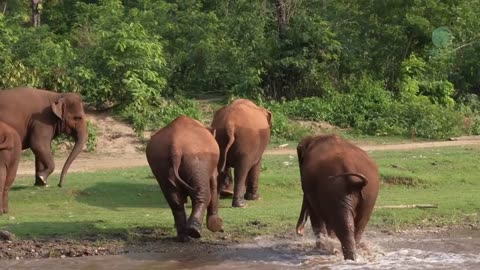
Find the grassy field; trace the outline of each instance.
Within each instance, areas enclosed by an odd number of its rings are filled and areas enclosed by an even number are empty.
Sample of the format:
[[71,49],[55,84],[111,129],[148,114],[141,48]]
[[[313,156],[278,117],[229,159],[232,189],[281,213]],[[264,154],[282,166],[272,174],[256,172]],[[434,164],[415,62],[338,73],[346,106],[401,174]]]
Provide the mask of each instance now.
[[[64,188],[55,187],[59,176],[52,176],[49,181],[52,186],[48,188],[33,187],[33,177],[18,178],[10,195],[10,214],[0,216],[0,228],[8,230],[23,238],[61,236],[74,237],[119,237],[128,240],[143,231],[153,231],[166,237],[174,237],[173,218],[169,208],[155,180],[151,175],[149,168],[140,168],[90,173],[70,173]],[[377,206],[409,204],[436,204],[439,208],[431,209],[376,209],[369,226],[390,229],[404,228],[410,226],[479,225],[480,199],[480,170],[478,170],[479,147],[456,147],[456,148],[426,149],[415,151],[371,152],[380,167],[382,183]],[[247,209],[232,209],[230,199],[222,199],[220,213],[224,220],[226,233],[234,237],[243,238],[255,235],[280,233],[293,230],[297,220],[302,196],[298,172],[296,156],[267,156],[264,160],[263,172],[261,180],[261,201],[249,202]],[[204,235],[207,239],[211,237],[220,237],[204,230]]]

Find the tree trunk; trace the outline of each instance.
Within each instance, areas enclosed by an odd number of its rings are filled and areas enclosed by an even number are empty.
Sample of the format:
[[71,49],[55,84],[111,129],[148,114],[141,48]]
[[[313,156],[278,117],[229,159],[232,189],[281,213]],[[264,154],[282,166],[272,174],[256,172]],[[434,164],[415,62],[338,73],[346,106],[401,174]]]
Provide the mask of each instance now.
[[283,0],[275,0],[275,4],[277,16],[278,26],[279,36],[281,39],[285,37],[286,30],[287,24],[286,12],[285,1]]
[[40,25],[40,15],[41,5],[42,0],[32,0],[32,23],[33,27],[39,27]]

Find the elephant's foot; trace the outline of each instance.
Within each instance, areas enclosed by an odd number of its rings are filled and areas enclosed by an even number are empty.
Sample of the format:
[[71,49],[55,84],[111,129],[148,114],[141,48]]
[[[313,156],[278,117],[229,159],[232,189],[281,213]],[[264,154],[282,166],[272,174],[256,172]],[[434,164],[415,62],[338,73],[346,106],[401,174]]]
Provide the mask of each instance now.
[[194,220],[190,220],[188,223],[186,231],[187,231],[188,236],[192,237],[193,238],[200,238],[201,236],[201,225],[198,221]]
[[212,215],[207,217],[207,229],[213,232],[223,232],[223,221],[219,215]]
[[356,257],[357,257],[355,253],[353,252],[345,252],[344,255],[344,260],[349,260],[356,261]]
[[47,184],[47,182],[45,178],[43,177],[45,176],[36,176],[35,178],[35,182],[34,186],[46,186]]
[[260,198],[260,196],[258,192],[257,193],[253,193],[247,192],[244,197],[247,200],[259,200]]
[[177,237],[177,241],[184,243],[188,242],[190,241],[190,237],[189,239],[188,235],[181,233],[183,234],[178,234]]
[[247,205],[246,201],[242,198],[234,198],[232,202],[232,207],[241,208],[243,208],[247,206]]
[[233,185],[231,182],[230,184],[222,188],[220,192],[220,196],[223,197],[232,197],[234,193],[233,190]]

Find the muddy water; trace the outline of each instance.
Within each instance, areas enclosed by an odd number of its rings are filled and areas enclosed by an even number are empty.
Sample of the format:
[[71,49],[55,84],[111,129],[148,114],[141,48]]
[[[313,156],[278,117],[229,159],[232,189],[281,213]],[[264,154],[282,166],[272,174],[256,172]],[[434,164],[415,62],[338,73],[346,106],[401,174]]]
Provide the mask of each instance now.
[[480,269],[480,230],[467,230],[451,232],[416,232],[412,231],[393,235],[377,232],[367,234],[367,248],[359,249],[359,259],[355,262],[345,262],[342,258],[338,241],[334,239],[326,239],[327,250],[320,251],[313,249],[314,241],[311,235],[303,238],[289,237],[259,237],[252,243],[214,249],[201,250],[188,248],[181,252],[169,253],[137,253],[120,255],[77,258],[7,261],[0,264],[0,269],[141,269],[232,269],[246,269],[250,268],[259,269]]

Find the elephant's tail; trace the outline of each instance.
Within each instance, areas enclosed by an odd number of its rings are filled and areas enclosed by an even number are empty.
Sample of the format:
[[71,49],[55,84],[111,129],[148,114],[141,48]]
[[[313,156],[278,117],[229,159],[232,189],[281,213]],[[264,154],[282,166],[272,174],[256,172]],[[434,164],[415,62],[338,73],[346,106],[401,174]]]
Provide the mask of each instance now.
[[227,159],[228,152],[235,140],[234,133],[234,128],[232,127],[227,127],[226,132],[228,138],[228,142],[225,148],[224,152],[222,165],[221,170],[221,172],[224,172],[225,170]]
[[[179,155],[172,155],[172,165],[175,177],[179,183],[180,182],[191,194],[194,190],[194,189],[181,178],[179,174],[179,170],[181,161],[181,156]],[[174,182],[173,184],[175,186],[176,186]]]
[[303,197],[303,201],[302,204],[299,218],[297,224],[296,229],[296,233],[299,235],[303,235],[304,233],[304,227],[309,215],[308,211],[309,205],[306,197],[304,193]]
[[347,172],[348,173],[344,173],[328,177],[331,179],[347,176],[354,176],[359,178],[360,180],[359,182],[358,179],[349,178],[352,185],[363,187],[367,185],[368,184],[368,180],[367,179],[363,174]]

